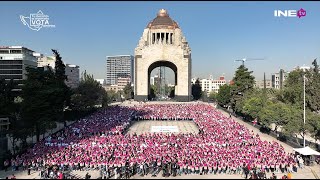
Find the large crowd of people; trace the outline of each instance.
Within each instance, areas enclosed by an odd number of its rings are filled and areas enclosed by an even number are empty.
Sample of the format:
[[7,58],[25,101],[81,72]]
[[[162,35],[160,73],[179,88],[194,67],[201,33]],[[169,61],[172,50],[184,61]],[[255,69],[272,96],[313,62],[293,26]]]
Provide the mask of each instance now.
[[[183,174],[242,174],[248,178],[249,172],[253,172],[257,178],[265,178],[265,172],[296,172],[301,165],[294,154],[286,153],[281,145],[275,141],[269,142],[261,140],[259,136],[229,117],[225,116],[208,104],[140,104],[130,107],[116,106],[101,110],[65,128],[61,131],[46,138],[37,144],[26,153],[11,159],[6,164],[16,170],[16,168],[41,170],[45,167],[55,167],[57,172],[76,171],[101,170],[101,178],[110,178],[129,177],[136,174],[157,176],[160,172],[162,176],[175,176]],[[193,120],[199,128],[199,134],[184,133],[173,134],[167,133],[147,133],[139,135],[125,133],[133,121],[146,119],[159,120]]]

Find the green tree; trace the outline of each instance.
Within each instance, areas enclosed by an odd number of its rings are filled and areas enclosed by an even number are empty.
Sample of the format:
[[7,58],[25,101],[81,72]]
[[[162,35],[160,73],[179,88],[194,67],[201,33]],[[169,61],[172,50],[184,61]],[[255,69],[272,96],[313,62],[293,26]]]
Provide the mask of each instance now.
[[303,71],[301,70],[295,70],[291,72],[290,72],[287,79],[286,79],[284,83],[284,87],[280,94],[278,95],[278,99],[283,102],[286,103],[292,104],[293,105],[297,105],[301,107],[303,106]]
[[202,89],[200,84],[200,80],[198,78],[195,83],[195,84],[192,85],[192,93],[194,100],[197,100],[201,98],[202,96],[202,92],[201,88]]
[[213,91],[212,90],[209,94],[209,99],[213,101],[216,101],[218,93],[217,93]]
[[51,104],[52,105],[55,112],[57,122],[58,121],[65,121],[64,117],[63,116],[65,107],[70,104],[70,99],[71,93],[70,88],[64,83],[67,79],[67,77],[65,73],[65,67],[66,67],[63,61],[62,62],[62,58],[57,50],[52,49],[52,51],[55,57],[55,67],[54,74],[56,83],[51,86],[55,92],[56,96],[51,98],[50,100]]
[[22,95],[21,114],[22,118],[30,128],[34,129],[37,137],[37,141],[39,141],[41,132],[45,132],[46,130],[51,128],[55,126],[57,118],[61,116],[56,109],[56,102],[53,103],[55,97],[61,95],[61,90],[57,86],[55,75],[52,70],[45,71],[42,69],[26,68],[28,77],[24,84],[22,88]]
[[208,99],[207,91],[202,91],[201,94],[201,100],[205,102],[207,102],[209,98]]
[[74,90],[74,94],[71,97],[71,105],[72,109],[81,110],[86,110],[94,108],[97,105],[102,103],[105,91],[101,85],[100,84],[100,83],[95,80],[92,75],[87,74],[86,71],[82,74],[82,77],[78,87]]
[[231,87],[229,85],[225,84],[221,86],[220,87],[218,93],[216,99],[217,97],[217,101],[220,106],[225,106],[229,105],[229,104],[231,100]]
[[123,90],[125,98],[126,99],[132,99],[133,98],[132,93],[133,95],[133,87],[132,89],[131,83],[128,83],[124,88]]
[[244,65],[241,65],[237,70],[235,73],[235,77],[233,79],[234,85],[232,86],[231,93],[232,98],[231,99],[231,106],[235,111],[235,108],[236,102],[240,100],[246,92],[254,87],[255,79],[253,75],[252,76],[253,71],[248,71],[248,67],[247,69]]
[[[20,131],[26,129],[22,126],[23,122],[21,121],[20,120],[18,124],[16,120],[18,116],[19,117],[20,113],[20,109],[19,102],[15,102],[15,97],[16,95],[12,90],[16,87],[17,83],[12,80],[8,81],[4,79],[0,79],[0,118],[8,118],[10,122],[10,126],[8,131],[2,130],[1,130],[0,134],[1,136],[7,134],[11,137],[11,139],[12,147],[16,147],[16,143],[18,139],[23,139],[26,137],[26,133]],[[0,151],[2,155],[6,152],[1,147]],[[16,153],[16,148],[14,148],[12,153]]]
[[315,142],[320,139],[320,118],[319,114],[315,113],[316,112],[307,111],[306,116],[306,129],[315,140]]
[[307,107],[312,111],[314,111],[320,113],[320,77],[319,68],[316,59],[312,63],[314,67],[307,73],[308,75],[306,83],[306,95]]
[[263,106],[263,101],[262,97],[251,97],[249,98],[244,101],[244,105],[243,108],[242,113],[246,114],[252,117],[253,118],[258,118],[258,115],[261,110]]
[[117,100],[118,96],[118,93],[113,90],[110,90],[106,92],[108,101],[108,103],[112,103],[113,101]]
[[288,105],[278,101],[274,102],[270,101],[267,101],[265,108],[261,109],[260,113],[258,114],[260,122],[259,120],[259,122],[264,125],[269,126],[274,123],[275,124],[275,128],[274,131],[278,131],[278,127],[284,127],[291,121],[295,118],[297,117],[293,116],[293,111],[295,111],[295,109],[291,108],[292,107]]
[[169,96],[170,98],[174,98],[175,96],[175,88],[174,87],[170,89],[170,93]]
[[152,84],[150,91],[149,99],[150,99],[156,98],[156,94],[157,90],[156,92],[156,86],[153,86]]
[[154,97],[156,97],[156,94],[159,94],[159,90],[157,85],[151,85],[150,87],[150,91],[153,90],[154,95],[155,93]]
[[0,116],[5,117],[7,117],[14,113],[14,100],[15,96],[12,90],[13,90],[17,83],[16,84],[13,80],[7,81],[4,80],[6,79],[0,79]]

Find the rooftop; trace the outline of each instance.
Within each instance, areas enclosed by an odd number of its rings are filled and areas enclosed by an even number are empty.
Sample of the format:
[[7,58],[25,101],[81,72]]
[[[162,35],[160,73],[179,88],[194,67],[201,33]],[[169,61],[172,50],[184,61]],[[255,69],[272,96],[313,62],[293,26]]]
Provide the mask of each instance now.
[[179,28],[178,24],[173,20],[170,18],[168,13],[167,10],[164,9],[160,9],[158,13],[156,18],[153,19],[147,26],[147,28],[154,29],[174,29]]

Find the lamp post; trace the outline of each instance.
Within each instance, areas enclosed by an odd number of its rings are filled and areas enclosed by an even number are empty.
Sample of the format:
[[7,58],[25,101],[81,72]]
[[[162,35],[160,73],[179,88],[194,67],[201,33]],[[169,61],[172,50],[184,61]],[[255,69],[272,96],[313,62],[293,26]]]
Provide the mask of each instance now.
[[305,106],[306,108],[305,103],[306,103],[305,100],[305,72],[303,76],[304,88],[304,98],[303,96],[304,102],[304,126],[303,131],[304,129],[303,136],[304,134],[303,140],[304,148],[305,146],[305,123],[306,117]]

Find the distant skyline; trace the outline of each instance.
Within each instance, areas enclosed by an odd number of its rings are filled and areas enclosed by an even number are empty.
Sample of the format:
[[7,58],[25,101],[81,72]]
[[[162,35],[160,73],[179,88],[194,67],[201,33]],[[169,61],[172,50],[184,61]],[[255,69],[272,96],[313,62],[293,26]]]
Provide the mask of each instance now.
[[[162,8],[167,9],[170,17],[179,24],[192,50],[192,77],[208,78],[210,74],[215,78],[224,74],[227,80],[232,79],[235,71],[242,62],[234,62],[235,59],[250,58],[265,58],[265,61],[255,61],[247,62],[246,66],[252,71],[257,80],[262,80],[264,71],[268,80],[272,73],[278,72],[280,68],[290,72],[294,67],[305,65],[311,66],[311,62],[316,58],[320,59],[320,7],[320,2],[203,2],[139,2],[0,2],[0,19],[1,23],[0,34],[0,46],[6,46],[21,45],[48,56],[52,55],[51,49],[58,49],[65,63],[80,65],[81,72],[85,70],[97,79],[106,78],[106,57],[123,54],[134,55],[134,50],[147,24],[156,17],[157,12]],[[44,28],[38,31],[31,30],[21,22],[20,15],[27,16],[40,10],[50,17],[50,23],[55,25],[55,28]],[[298,10],[302,7],[307,13],[305,17],[298,18],[294,17],[274,17],[274,10]]]

